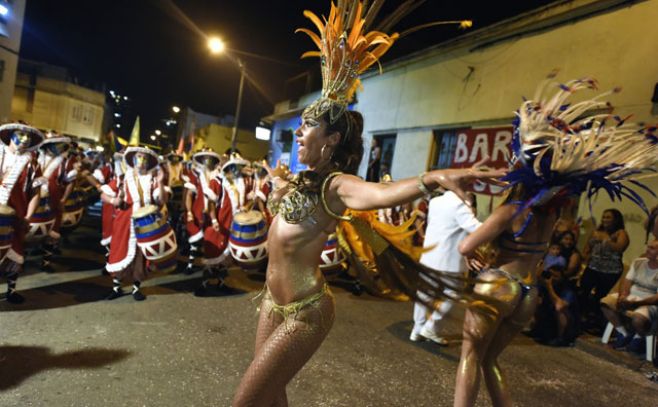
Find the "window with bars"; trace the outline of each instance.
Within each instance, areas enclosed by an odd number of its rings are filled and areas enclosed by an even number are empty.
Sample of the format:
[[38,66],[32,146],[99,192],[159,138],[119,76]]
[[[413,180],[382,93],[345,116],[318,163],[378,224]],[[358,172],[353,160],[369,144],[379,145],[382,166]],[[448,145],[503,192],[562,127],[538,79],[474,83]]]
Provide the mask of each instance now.
[[434,130],[434,138],[435,148],[433,149],[434,153],[432,159],[431,169],[438,169],[449,168],[451,167],[457,144],[457,134],[461,129],[449,129],[445,130]]

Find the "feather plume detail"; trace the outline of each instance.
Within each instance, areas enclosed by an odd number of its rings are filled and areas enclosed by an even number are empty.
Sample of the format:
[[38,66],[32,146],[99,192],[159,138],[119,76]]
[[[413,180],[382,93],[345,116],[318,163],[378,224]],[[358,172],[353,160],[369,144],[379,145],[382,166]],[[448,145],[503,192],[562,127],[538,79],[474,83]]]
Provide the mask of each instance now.
[[[632,116],[622,117],[613,114],[612,104],[603,99],[622,90],[617,88],[576,103],[567,103],[573,94],[585,90],[598,90],[598,82],[592,78],[582,78],[563,83],[554,82],[555,73],[552,74],[541,84],[532,100],[525,100],[516,115],[512,145],[515,168],[504,179],[513,186],[522,182],[531,195],[524,207],[544,205],[556,196],[577,195],[583,192],[590,198],[600,190],[605,190],[612,200],[627,198],[647,212],[646,206],[634,187],[642,188],[655,196],[655,192],[636,180],[657,175],[658,141],[655,136],[655,128],[628,121]],[[551,88],[558,88],[553,95],[548,94]]]

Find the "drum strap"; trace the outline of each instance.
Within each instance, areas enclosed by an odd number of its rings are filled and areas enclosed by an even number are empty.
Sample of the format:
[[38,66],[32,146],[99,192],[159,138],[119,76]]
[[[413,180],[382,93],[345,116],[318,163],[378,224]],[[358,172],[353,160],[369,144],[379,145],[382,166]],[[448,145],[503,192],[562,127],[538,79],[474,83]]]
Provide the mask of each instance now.
[[144,193],[139,179],[139,175],[136,173],[134,173],[134,178],[139,197],[140,207],[144,207]]
[[48,162],[44,161],[42,166],[43,168],[43,176],[48,180],[52,174],[58,169],[61,171],[58,175],[59,178],[62,178],[64,174],[63,167],[64,162],[63,161],[63,157],[59,156],[51,159]]

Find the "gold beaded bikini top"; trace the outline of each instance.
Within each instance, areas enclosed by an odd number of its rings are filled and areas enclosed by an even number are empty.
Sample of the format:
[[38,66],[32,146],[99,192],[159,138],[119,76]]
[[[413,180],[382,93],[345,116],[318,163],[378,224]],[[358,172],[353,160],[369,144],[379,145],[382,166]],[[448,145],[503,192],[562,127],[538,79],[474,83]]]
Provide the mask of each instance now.
[[318,173],[308,170],[299,173],[295,175],[286,187],[289,191],[277,202],[272,202],[270,206],[270,211],[274,214],[280,214],[287,223],[296,224],[300,223],[311,217],[316,210],[320,199],[320,189],[322,185],[322,178]]
[[297,224],[309,219],[314,223],[316,222],[312,217],[316,210],[321,201],[325,212],[337,220],[349,220],[349,218],[334,213],[329,207],[326,201],[324,191],[332,178],[343,173],[335,172],[323,176],[311,170],[307,170],[295,175],[286,187],[290,190],[281,198],[279,202],[268,201],[268,208],[273,215],[280,214],[287,223],[293,224]]

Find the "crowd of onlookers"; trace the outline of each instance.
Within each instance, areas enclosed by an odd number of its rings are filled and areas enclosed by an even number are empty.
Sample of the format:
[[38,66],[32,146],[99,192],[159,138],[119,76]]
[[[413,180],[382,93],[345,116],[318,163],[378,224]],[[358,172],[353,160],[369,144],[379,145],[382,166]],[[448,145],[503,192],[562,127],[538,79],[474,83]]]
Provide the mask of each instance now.
[[540,289],[540,300],[532,328],[528,334],[540,342],[556,346],[569,346],[581,332],[601,335],[608,323],[612,323],[616,335],[611,343],[613,347],[640,353],[644,351],[644,336],[655,333],[658,328],[658,225],[656,221],[658,206],[652,210],[646,223],[647,243],[645,253],[638,258],[632,260],[626,274],[622,258],[630,242],[622,214],[617,209],[609,209],[604,212],[597,226],[587,237],[580,252],[577,247],[578,226],[574,220],[560,219],[556,225],[552,240],[542,262],[536,267]]

